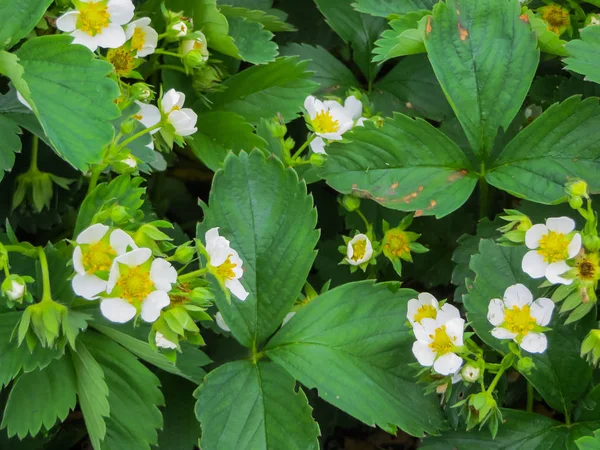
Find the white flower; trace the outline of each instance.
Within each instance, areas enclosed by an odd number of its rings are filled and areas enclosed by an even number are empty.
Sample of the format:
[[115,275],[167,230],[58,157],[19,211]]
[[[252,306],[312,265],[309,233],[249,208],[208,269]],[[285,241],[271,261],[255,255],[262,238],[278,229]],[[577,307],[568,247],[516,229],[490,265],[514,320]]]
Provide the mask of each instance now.
[[183,108],[185,100],[185,94],[179,92],[174,89],[171,89],[165,93],[162,99],[161,106],[163,114],[167,116],[167,120],[174,128],[176,133],[181,136],[188,136],[196,133],[198,129],[195,127],[198,116],[191,108]]
[[17,98],[21,104],[22,103],[25,106],[30,110],[33,111],[32,107],[31,106],[24,98],[18,90],[17,93]]
[[176,36],[178,37],[182,37],[186,35],[188,31],[188,28],[184,21],[180,21],[172,25],[171,29],[176,31],[178,32]]
[[325,140],[341,140],[343,134],[354,126],[356,120],[360,119],[362,112],[362,103],[353,96],[349,96],[345,101],[343,105],[335,101],[322,101],[317,99],[313,96],[308,96],[304,103],[304,107],[308,114],[313,130],[317,136],[310,144],[313,152],[325,154]]
[[4,291],[4,293],[10,300],[15,301],[23,297],[25,293],[25,284],[19,282],[15,280],[12,280],[10,289]]
[[565,262],[577,255],[581,249],[582,239],[579,233],[570,234],[575,230],[575,223],[570,217],[560,217],[558,218],[549,218],[545,225],[541,224],[534,225],[526,232],[525,241],[526,246],[531,250],[524,257],[522,261],[522,270],[534,279],[546,277],[548,281],[554,284],[570,284],[574,281],[560,276],[570,270],[570,266]]
[[457,309],[455,313],[445,314],[438,314],[437,319],[426,318],[414,323],[413,328],[414,333],[417,340],[413,345],[412,350],[414,355],[422,366],[429,367],[433,366],[433,368],[438,374],[445,375],[455,374],[461,366],[464,360],[455,353],[463,346],[463,338],[464,320],[460,317]]
[[347,247],[347,254],[346,261],[350,264],[356,266],[360,265],[370,260],[373,254],[372,244],[368,237],[364,234],[357,234],[353,239],[348,242]]
[[[158,124],[161,120],[161,115],[160,111],[156,106],[138,101],[134,102],[141,108],[133,117],[140,122],[147,128],[150,128]],[[156,128],[149,133],[154,134],[160,130],[160,128]]]
[[125,32],[122,26],[126,24],[134,17],[134,6],[131,0],[78,0],[75,4],[77,9],[67,12],[57,19],[56,25],[59,30],[70,33],[74,38],[73,43],[84,45],[94,52],[98,47],[105,48],[117,48],[123,45],[127,40]]
[[422,319],[427,318],[436,319],[439,315],[443,320],[461,316],[458,309],[449,303],[444,304],[440,310],[438,301],[434,296],[429,293],[424,292],[419,294],[417,299],[409,299],[407,306],[407,318],[411,324],[420,323]]
[[219,227],[208,230],[205,235],[206,248],[209,258],[209,265],[213,274],[239,299],[244,301],[249,294],[245,289],[239,280],[243,274],[242,266],[243,262],[236,251],[230,247],[230,242],[218,234]]
[[463,380],[469,383],[473,383],[479,379],[481,371],[480,368],[475,366],[471,364],[466,364],[462,369],[460,373],[462,380]]
[[204,61],[208,60],[209,55],[206,38],[201,32],[194,32],[199,35],[193,39],[186,39],[182,40],[180,46],[180,50],[181,54],[186,55],[192,51],[198,51],[202,56]]
[[137,56],[142,57],[150,55],[154,53],[158,42],[158,33],[153,28],[149,26],[151,22],[150,18],[144,17],[132,22],[127,26],[125,31],[127,40],[131,39],[131,49],[137,51]]
[[156,332],[155,336],[155,340],[156,346],[160,348],[171,349],[176,349],[178,345],[166,338],[165,338],[163,334],[159,332]]
[[130,249],[136,249],[137,247],[130,235],[120,229],[116,229],[107,235],[110,227],[102,224],[95,224],[80,233],[76,239],[77,246],[73,253],[73,264],[76,274],[72,281],[72,288],[77,295],[89,300],[97,299],[99,294],[106,290],[107,282],[100,272],[108,273],[115,258],[126,253]]
[[165,260],[158,258],[151,261],[152,251],[147,248],[140,248],[116,257],[111,267],[106,291],[109,297],[102,300],[100,307],[104,316],[111,321],[119,323],[124,323],[134,318],[139,311],[142,319],[147,322],[153,322],[157,320],[162,309],[170,304],[170,299],[168,293],[177,279],[177,273],[173,266]]
[[224,320],[223,316],[222,316],[221,312],[217,312],[215,316],[215,321],[218,326],[223,330],[227,332],[229,332],[231,331],[229,327]]
[[547,326],[550,322],[554,307],[553,301],[547,298],[539,298],[533,302],[533,296],[527,287],[521,284],[516,284],[507,288],[502,299],[492,299],[488,307],[488,321],[495,327],[490,334],[499,339],[511,339],[518,343],[523,349],[531,353],[543,353],[547,347],[547,339],[543,332],[543,327]]

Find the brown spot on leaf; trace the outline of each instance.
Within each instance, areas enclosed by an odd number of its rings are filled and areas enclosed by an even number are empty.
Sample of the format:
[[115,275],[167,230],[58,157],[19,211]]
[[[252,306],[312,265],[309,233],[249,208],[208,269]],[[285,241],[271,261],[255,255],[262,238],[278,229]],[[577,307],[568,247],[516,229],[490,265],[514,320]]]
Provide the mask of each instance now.
[[396,182],[394,182],[391,186],[392,189],[396,189],[398,187],[399,183],[397,180]]
[[448,182],[453,182],[458,180],[464,177],[469,173],[466,169],[461,169],[451,173],[448,177]]
[[428,18],[426,26],[426,33],[429,34],[432,30],[431,22],[432,18],[432,16],[428,16]]
[[518,17],[526,23],[529,23],[529,18],[527,14],[525,13],[521,15]]
[[424,188],[423,186],[419,186],[418,188],[418,192],[422,192]]
[[466,40],[469,34],[467,30],[459,24],[458,25],[459,35],[461,40],[464,41]]
[[372,194],[367,190],[359,189],[354,187],[354,185],[353,184],[352,193],[352,194],[362,198],[367,198],[373,200],[374,200],[374,198]]
[[429,207],[428,208],[430,209],[434,208],[437,204],[437,202],[435,200],[431,200],[429,204]]
[[375,201],[379,202],[383,202],[386,201],[385,197],[375,197]]
[[358,186],[356,183],[352,185],[352,189],[354,190],[355,188],[356,190]]
[[416,210],[414,214],[414,217],[419,217],[423,215],[423,210],[421,209],[417,210]]

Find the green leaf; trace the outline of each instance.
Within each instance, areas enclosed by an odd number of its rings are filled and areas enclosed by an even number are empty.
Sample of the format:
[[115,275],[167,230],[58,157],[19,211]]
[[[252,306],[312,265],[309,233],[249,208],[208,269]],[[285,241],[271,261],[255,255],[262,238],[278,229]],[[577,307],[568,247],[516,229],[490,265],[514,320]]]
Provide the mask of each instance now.
[[305,44],[291,43],[281,48],[280,52],[282,56],[292,56],[297,55],[302,60],[308,60],[308,70],[315,73],[312,76],[312,80],[319,84],[319,88],[317,92],[327,94],[345,95],[346,91],[352,88],[359,88],[360,84],[350,70],[341,62],[322,47]]
[[192,151],[207,167],[214,171],[222,167],[227,155],[232,152],[237,154],[242,150],[250,151],[256,148],[263,149],[267,146],[265,140],[254,133],[254,127],[238,114],[226,111],[199,113],[197,125],[199,130],[189,144]]
[[0,428],[7,428],[8,437],[17,436],[21,439],[28,435],[35,436],[43,429],[50,430],[57,421],[63,421],[76,405],[76,384],[74,370],[70,358],[64,357],[61,359],[55,360],[45,368],[26,373],[20,376],[15,383],[9,395]]
[[[202,31],[207,38],[208,46],[224,54],[235,58],[239,58],[239,51],[229,33],[229,25],[227,19],[219,10],[217,6],[217,0],[194,0],[192,8],[192,14],[195,28]],[[180,0],[180,4],[184,5],[189,10],[190,2]]]
[[387,30],[383,32],[380,39],[375,42],[376,47],[373,51],[373,62],[383,62],[393,58],[426,52],[424,40],[426,18],[432,14],[428,11],[415,11],[399,19],[390,21],[391,30]]
[[143,204],[142,196],[145,194],[145,188],[139,188],[144,179],[140,177],[131,178],[129,175],[122,175],[107,183],[101,183],[87,196],[81,205],[78,215],[74,233],[75,238],[82,231],[89,226],[93,224],[94,217],[105,208],[116,205],[122,206],[129,210],[129,213],[133,215]]
[[427,24],[425,44],[434,70],[474,150],[485,160],[490,154],[499,127],[507,128],[519,110],[526,96],[539,61],[539,52],[534,34],[527,23],[519,18],[520,8],[518,0],[499,1],[495,0],[469,0],[463,1],[449,0],[435,5],[432,18]]
[[242,17],[233,17],[229,19],[229,33],[238,49],[240,57],[245,61],[255,64],[264,64],[274,61],[278,54],[278,47],[276,43],[272,41],[273,33],[265,29],[261,23],[245,19]]
[[157,430],[163,426],[162,416],[157,406],[164,404],[164,398],[159,388],[160,383],[157,377],[141,363],[128,351],[107,337],[95,332],[86,332],[80,339],[103,370],[106,384],[109,390],[109,397],[110,415],[106,420],[106,434],[101,450],[150,450],[152,445],[157,445]]
[[3,19],[0,29],[0,48],[10,49],[13,46],[20,40],[28,35],[42,18],[47,9],[53,0],[20,0],[18,1],[4,1],[0,2],[0,15]]
[[352,0],[315,0],[317,6],[331,27],[343,40],[351,45],[353,52],[353,58],[369,82],[374,80],[380,68],[371,62],[371,54],[374,47],[374,43],[379,37],[386,25],[386,21],[381,18],[362,14],[353,9],[351,5]]
[[545,21],[538,17],[531,11],[528,10],[526,13],[532,29],[537,34],[539,48],[542,52],[554,55],[563,56],[569,56],[565,48],[566,41],[562,40],[557,34],[548,29],[548,25]]
[[202,425],[203,433],[201,444],[203,448],[214,450],[272,450],[276,449],[297,450],[318,450],[319,427],[312,418],[312,411],[302,390],[294,391],[295,380],[285,371],[274,363],[259,361],[257,365],[249,361],[229,362],[210,373],[195,394],[198,400],[196,404],[196,414]]
[[198,229],[198,238],[204,242],[204,231],[214,227],[220,227],[219,233],[230,241],[232,248],[236,250],[243,262],[244,274],[240,280],[251,294],[242,302],[233,296],[230,303],[217,286],[216,302],[234,336],[246,347],[259,346],[275,331],[294,304],[304,284],[316,255],[314,250],[319,234],[315,229],[316,213],[311,196],[307,195],[305,183],[299,181],[294,169],[284,169],[283,164],[276,158],[266,158],[261,152],[255,151],[250,154],[242,153],[238,156],[231,155],[226,159],[224,169],[215,174],[204,221]]
[[275,15],[269,14],[261,10],[255,10],[242,7],[237,7],[226,5],[219,5],[220,10],[230,21],[230,18],[243,18],[263,25],[264,29],[272,32],[295,31],[294,27]]
[[77,344],[77,351],[70,351],[76,375],[76,388],[80,406],[83,414],[87,430],[94,449],[100,449],[106,433],[106,429],[105,418],[109,416],[110,410],[108,398],[109,394],[109,389],[105,381],[104,373],[101,367],[83,343],[80,340]]
[[103,147],[112,139],[114,131],[110,122],[119,116],[119,108],[112,102],[119,94],[119,89],[115,82],[106,76],[114,70],[110,63],[96,59],[88,49],[80,45],[71,45],[72,38],[67,35],[54,35],[35,38],[24,43],[17,53],[24,71],[23,79],[27,84],[31,93],[31,98],[41,124],[57,153],[76,168],[85,171],[90,163],[96,163],[101,160]]
[[430,10],[438,0],[358,0],[351,5],[358,11],[364,13],[382,17],[388,17],[393,14],[408,14],[415,11],[424,10]]
[[371,98],[377,111],[381,110],[379,98],[389,96],[393,97],[392,107],[382,111],[386,115],[392,115],[394,111],[401,112],[406,115],[413,116],[420,116],[437,121],[443,121],[448,118],[453,117],[454,113],[443,92],[426,55],[413,55],[401,59],[388,74],[374,84],[373,91]]
[[593,437],[587,436],[578,439],[574,442],[579,450],[600,450],[600,430],[596,430]]
[[438,437],[430,437],[425,440],[421,450],[447,450],[453,448],[463,450],[549,450],[556,450],[563,449],[576,450],[574,440],[583,435],[591,434],[594,427],[600,426],[600,422],[589,422],[567,426],[544,416],[517,410],[502,409],[503,423],[499,425],[498,434],[493,438],[488,429],[464,431],[452,431],[445,433]]
[[[565,320],[555,312],[550,325],[551,331],[546,332],[549,347],[544,354],[533,354],[523,353],[531,357],[536,366],[529,375],[524,374],[549,405],[557,411],[569,413],[573,407],[573,403],[584,395],[591,380],[592,369],[586,361],[580,357],[580,345],[590,327],[582,322],[575,325],[564,326],[561,322]],[[503,247],[490,240],[481,240],[479,254],[472,257],[470,267],[476,274],[474,282],[467,281],[469,293],[463,297],[469,322],[479,337],[487,344],[501,352],[507,352],[507,340],[498,340],[491,335],[492,326],[487,319],[488,306],[491,299],[502,298],[505,291],[509,286],[519,283],[529,287],[535,299],[548,296],[546,291],[538,288],[540,281],[532,279],[521,270],[521,262],[527,250],[524,246],[520,247]],[[577,383],[573,379],[573,373],[577,373]]]
[[226,111],[236,113],[242,116],[249,122],[255,125],[259,123],[261,118],[270,119],[278,114],[287,122],[294,119],[300,111],[306,97],[315,90],[316,84],[310,81],[311,74],[306,70],[308,62],[298,62],[298,58],[284,57],[263,66],[255,66],[247,69],[233,76],[221,84],[225,88],[208,96],[209,101],[213,103],[213,109],[217,111]]
[[3,138],[0,144],[0,181],[3,179],[5,171],[10,171],[14,165],[15,159],[15,153],[20,153],[22,145],[20,137],[21,131],[18,125],[11,119],[4,115],[0,115],[0,134]]
[[486,175],[487,182],[517,196],[541,203],[555,203],[565,196],[564,185],[570,177],[582,178],[588,182],[592,190],[600,189],[600,180],[597,175],[600,165],[600,149],[596,144],[600,136],[600,110],[598,98],[590,98],[582,101],[575,95],[562,103],[553,105],[531,124],[519,133],[502,151]]
[[581,39],[574,39],[566,44],[566,51],[569,57],[565,59],[566,69],[584,75],[586,80],[593,81],[600,84],[600,63],[597,56],[600,51],[600,28],[595,26],[587,26],[582,29],[580,35]]
[[435,395],[425,395],[423,388],[416,383],[415,371],[408,366],[415,361],[411,351],[414,338],[406,320],[407,301],[416,295],[415,291],[404,289],[392,289],[396,285],[388,283],[374,285],[371,280],[355,283],[349,283],[322,294],[299,311],[267,344],[266,353],[271,359],[281,365],[303,384],[310,388],[316,388],[323,399],[370,426],[378,426],[394,434],[397,426],[413,436],[422,436],[426,433],[434,433],[441,428],[443,422],[438,401]]
[[397,113],[392,120],[388,118],[381,129],[367,122],[365,127],[356,127],[344,136],[350,143],[332,143],[327,147],[328,159],[322,174],[332,188],[344,194],[350,193],[371,199],[386,207],[402,211],[418,211],[418,215],[434,215],[439,218],[453,212],[467,200],[473,190],[477,180],[476,176],[470,172],[470,164],[464,153],[449,139],[426,121],[420,119],[414,120]]

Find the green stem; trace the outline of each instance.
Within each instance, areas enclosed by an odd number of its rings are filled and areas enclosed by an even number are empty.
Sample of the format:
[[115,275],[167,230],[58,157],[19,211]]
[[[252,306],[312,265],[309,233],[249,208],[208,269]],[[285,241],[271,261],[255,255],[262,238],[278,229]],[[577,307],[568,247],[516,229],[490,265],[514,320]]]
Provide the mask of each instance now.
[[11,252],[20,253],[26,256],[34,258],[37,256],[37,248],[32,248],[26,249],[19,245],[5,245],[4,248],[7,252]]
[[528,380],[527,385],[527,396],[526,411],[528,412],[532,412],[533,410],[533,403],[534,391],[533,386]]
[[10,272],[8,266],[8,264],[5,264],[4,267],[4,273],[6,278],[8,278],[10,276]]
[[163,65],[159,65],[154,69],[156,70],[163,69],[177,71],[183,73],[187,75],[188,74],[186,70],[182,67],[174,65],[169,65],[165,64]]
[[160,40],[168,36],[169,33],[166,32],[158,35],[158,40]]
[[30,166],[29,170],[32,172],[37,172],[38,170],[38,164],[37,166],[38,159],[38,155],[39,139],[37,135],[33,135],[32,141]]
[[142,136],[155,130],[162,126],[162,122],[160,122],[139,132],[126,139],[122,142],[112,151],[116,154],[124,148],[130,143]]
[[510,353],[505,356],[501,362],[500,367],[497,373],[492,382],[488,387],[487,392],[490,394],[492,394],[501,377],[508,368],[511,367],[514,358],[512,354]]
[[361,209],[356,209],[355,211],[363,221],[368,231],[371,229],[371,226],[365,215],[359,210]]
[[185,56],[178,53],[171,52],[159,49],[155,49],[155,54],[159,54],[163,55],[177,57],[181,59]]
[[299,156],[303,151],[317,136],[316,134],[312,134],[306,141],[293,155],[291,159],[294,160],[298,158]]
[[180,282],[184,282],[192,280],[208,272],[208,268],[204,268],[202,269],[198,269],[198,270],[187,273],[178,277],[178,281]]
[[51,289],[49,271],[48,264],[44,249],[40,246],[38,249],[38,254],[40,262],[42,272],[43,282],[43,294],[41,302],[52,302],[51,293]]
[[88,195],[95,189],[95,188],[98,182],[100,176],[102,172],[106,166],[105,164],[98,164],[93,170],[92,168],[92,173],[90,178],[90,182],[88,186],[87,196]]
[[487,218],[489,214],[489,186],[487,182],[484,177],[479,178],[480,206],[480,219]]

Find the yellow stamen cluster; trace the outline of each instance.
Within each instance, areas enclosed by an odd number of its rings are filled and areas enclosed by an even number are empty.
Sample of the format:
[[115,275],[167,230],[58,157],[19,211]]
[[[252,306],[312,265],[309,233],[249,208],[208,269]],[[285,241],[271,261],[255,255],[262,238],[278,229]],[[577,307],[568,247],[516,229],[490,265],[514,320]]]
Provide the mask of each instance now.
[[536,323],[535,319],[531,316],[529,304],[520,308],[516,306],[505,311],[505,321],[502,326],[512,332],[522,336],[526,335],[535,328]]
[[414,316],[414,321],[417,322],[421,322],[422,319],[427,318],[435,319],[437,316],[437,309],[432,305],[424,305],[419,308],[418,308],[416,313]]
[[330,112],[331,111],[321,111],[316,114],[315,118],[311,120],[315,133],[330,133],[335,132],[339,130],[339,122],[336,120],[334,120]]
[[92,274],[101,271],[109,271],[113,260],[116,255],[116,251],[107,243],[102,241],[90,245],[87,249],[82,252],[82,262],[85,269],[88,274]]
[[231,259],[231,255],[229,255],[225,261],[221,265],[217,267],[217,273],[222,277],[228,279],[233,279],[235,278],[235,274],[233,270],[237,265],[231,262],[230,257]]
[[405,232],[397,229],[390,229],[386,234],[384,239],[383,250],[386,257],[401,257],[410,254],[409,239]]
[[117,283],[117,287],[121,289],[120,297],[132,303],[139,303],[144,299],[152,292],[154,285],[150,278],[149,271],[139,266],[132,268],[125,274],[121,275]]
[[548,25],[548,29],[553,32],[557,34],[561,34],[564,29],[570,25],[570,18],[569,11],[557,4],[553,4],[545,7],[541,8],[542,18]]
[[552,263],[568,259],[568,250],[569,240],[565,234],[557,232],[551,231],[548,234],[543,236],[540,240],[538,252],[543,257],[545,262]]
[[576,266],[577,270],[578,278],[583,281],[592,281],[596,280],[600,278],[600,261],[597,254],[593,253],[594,254],[586,254],[577,261]]
[[137,50],[138,52],[142,50],[145,42],[145,38],[146,34],[145,33],[141,28],[137,27],[136,27],[133,34],[131,42],[131,48]]
[[94,36],[100,32],[109,25],[110,21],[110,13],[109,15],[106,2],[102,1],[98,2],[82,3],[79,10],[80,13],[78,21],[78,28],[92,36]]
[[356,262],[364,257],[366,252],[366,247],[367,243],[365,239],[357,241],[353,245],[352,243],[353,253],[351,259]]
[[135,58],[131,53],[127,51],[122,48],[116,49],[110,49],[107,53],[107,60],[114,66],[116,74],[120,76],[126,76],[130,74],[134,67]]
[[429,344],[430,348],[436,352],[436,354],[441,355],[449,353],[453,350],[454,346],[453,338],[449,336],[446,330],[446,326],[444,325],[441,327],[436,329],[434,335],[430,335],[430,338],[434,340]]

